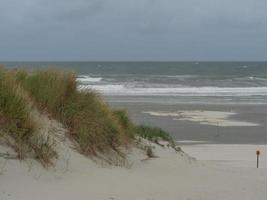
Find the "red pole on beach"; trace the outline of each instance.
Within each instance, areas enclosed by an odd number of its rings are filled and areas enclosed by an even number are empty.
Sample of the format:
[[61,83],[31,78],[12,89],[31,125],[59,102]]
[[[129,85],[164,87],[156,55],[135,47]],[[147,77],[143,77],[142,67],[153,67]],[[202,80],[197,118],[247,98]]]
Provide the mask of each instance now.
[[259,168],[259,159],[260,151],[258,150],[256,151],[257,159],[257,168]]

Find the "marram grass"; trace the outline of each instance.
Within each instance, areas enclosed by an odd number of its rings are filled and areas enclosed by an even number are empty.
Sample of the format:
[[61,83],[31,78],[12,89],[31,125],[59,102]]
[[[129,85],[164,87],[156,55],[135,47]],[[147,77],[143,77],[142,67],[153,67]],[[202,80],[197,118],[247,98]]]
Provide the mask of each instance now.
[[30,73],[23,71],[18,71],[16,76],[18,81],[29,94],[32,98],[33,101],[41,110],[46,112],[64,124],[70,131],[70,136],[79,144],[79,148],[81,152],[87,155],[97,155],[97,153],[104,153],[112,149],[113,150],[117,151],[120,145],[124,145],[130,142],[132,138],[130,136],[130,123],[126,113],[122,113],[118,111],[112,111],[108,105],[102,101],[98,94],[92,91],[81,92],[77,90],[76,75],[70,72],[50,71],[34,71]]
[[165,141],[167,141],[170,145],[174,147],[175,145],[175,143],[173,139],[169,133],[162,129],[158,127],[153,127],[146,125],[139,125],[135,127],[135,133],[141,137],[151,141],[155,142],[159,139]]
[[32,155],[37,159],[45,166],[52,164],[52,160],[56,157],[56,154],[49,142],[48,139],[44,139],[38,132],[38,125],[36,121],[31,114],[32,110],[31,103],[29,98],[25,92],[16,81],[13,73],[0,69],[0,122],[1,140],[12,147],[17,153],[18,158],[21,159],[26,158],[28,154]]
[[33,114],[36,110],[40,113],[44,114],[61,122],[69,132],[68,136],[76,143],[79,151],[87,156],[96,156],[111,152],[117,152],[119,156],[125,157],[120,149],[127,146],[134,140],[136,135],[151,140],[160,138],[174,144],[170,135],[161,129],[141,125],[136,127],[129,118],[126,110],[115,110],[110,108],[95,91],[90,90],[83,92],[77,90],[76,75],[71,72],[67,72],[50,70],[42,71],[6,70],[0,69],[0,139],[4,138],[9,145],[17,152],[19,158],[23,158],[33,154],[44,166],[48,166],[52,164],[57,155],[51,142],[48,137],[43,137],[38,130],[38,123]]

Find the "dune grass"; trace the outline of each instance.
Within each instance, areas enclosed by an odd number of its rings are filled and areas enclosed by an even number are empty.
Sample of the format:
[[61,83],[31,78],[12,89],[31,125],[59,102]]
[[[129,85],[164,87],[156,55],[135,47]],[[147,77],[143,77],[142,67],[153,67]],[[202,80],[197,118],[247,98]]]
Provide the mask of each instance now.
[[141,137],[151,141],[156,142],[160,139],[161,140],[166,141],[173,147],[175,147],[175,143],[173,139],[168,132],[167,132],[162,129],[157,127],[153,127],[145,125],[139,125],[135,127],[135,133]]
[[32,98],[32,99],[42,110],[46,110],[50,113],[54,115],[59,115],[66,101],[75,93],[76,89],[75,74],[71,73],[66,73],[58,71],[48,70],[50,71],[36,71],[30,72],[22,70],[18,70],[15,75],[17,80],[29,94]]
[[134,138],[135,134],[134,129],[134,125],[132,121],[130,119],[128,115],[128,113],[126,109],[115,109],[114,111],[113,109],[113,114],[116,120],[118,121],[120,125],[123,129],[126,135],[130,138]]
[[36,122],[33,118],[31,114],[31,104],[29,99],[27,95],[19,85],[17,84],[13,73],[8,72],[0,68],[0,129],[2,133],[1,136],[2,140],[13,148],[17,153],[18,158],[22,159],[28,156],[26,155],[32,154],[37,159],[44,165],[46,166],[52,163],[52,159],[57,155],[53,150],[48,140],[38,136],[38,126]]
[[99,153],[104,153],[112,149],[113,150],[118,151],[119,146],[129,143],[131,140],[130,121],[124,112],[111,110],[107,104],[103,102],[99,95],[93,91],[89,91],[83,92],[77,91],[76,77],[74,73],[68,72],[50,71],[34,71],[30,73],[23,71],[18,71],[16,74],[17,80],[30,95],[35,103],[41,110],[50,114],[65,125],[70,131],[70,135],[79,145],[80,151],[86,155],[96,155]]
[[[101,98],[96,92],[89,90],[83,92],[77,90],[76,75],[71,72],[66,72],[50,70],[42,71],[31,71],[17,70],[9,71],[0,69],[0,131],[4,133],[3,136],[15,150],[18,154],[19,159],[33,153],[36,158],[45,166],[52,164],[52,160],[57,157],[56,151],[54,150],[51,142],[48,137],[43,137],[38,130],[40,129],[33,113],[37,111],[61,122],[69,131],[70,138],[76,141],[77,147],[80,152],[87,156],[100,156],[106,153],[115,152],[121,157],[124,157],[120,147],[126,147],[134,140],[136,135],[155,142],[159,139],[167,141],[174,147],[174,142],[171,136],[166,132],[159,128],[142,125],[136,127],[129,118],[126,110],[120,109],[111,109]],[[14,142],[9,142],[11,137]],[[150,157],[152,152],[148,152]]]

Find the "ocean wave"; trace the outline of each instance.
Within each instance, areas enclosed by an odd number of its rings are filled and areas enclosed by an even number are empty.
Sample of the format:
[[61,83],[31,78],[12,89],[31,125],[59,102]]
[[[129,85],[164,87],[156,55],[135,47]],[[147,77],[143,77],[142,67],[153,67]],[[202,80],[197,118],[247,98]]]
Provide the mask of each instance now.
[[125,89],[124,85],[83,85],[78,87],[81,89],[91,89],[101,91],[107,92],[110,91],[110,92],[115,91],[124,91]]
[[250,80],[263,81],[267,81],[267,78],[258,77],[252,76],[247,78],[251,79]]
[[255,76],[248,76],[244,77],[240,77],[232,79],[230,80],[239,81],[267,81],[267,78]]
[[176,78],[181,79],[179,78],[183,79],[196,78],[200,76],[197,75],[186,74],[182,75],[150,75],[147,77],[152,77],[167,78]]
[[79,76],[76,80],[81,83],[95,82],[99,82],[102,81],[103,78],[101,77],[93,77],[87,76],[83,75],[85,76]]
[[214,96],[267,96],[267,87],[174,87],[162,88],[152,87],[148,88],[128,87],[122,84],[118,84],[116,85],[80,85],[78,89],[81,90],[93,89],[105,95],[116,95],[120,96],[124,95],[139,96],[201,96],[205,97]]

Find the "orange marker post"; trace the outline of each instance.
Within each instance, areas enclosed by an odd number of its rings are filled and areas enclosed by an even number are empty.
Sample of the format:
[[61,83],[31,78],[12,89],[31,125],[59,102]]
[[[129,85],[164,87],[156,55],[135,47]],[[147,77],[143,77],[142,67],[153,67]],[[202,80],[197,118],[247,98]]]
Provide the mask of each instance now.
[[257,159],[257,168],[259,168],[259,162],[260,150],[258,150],[256,151]]

